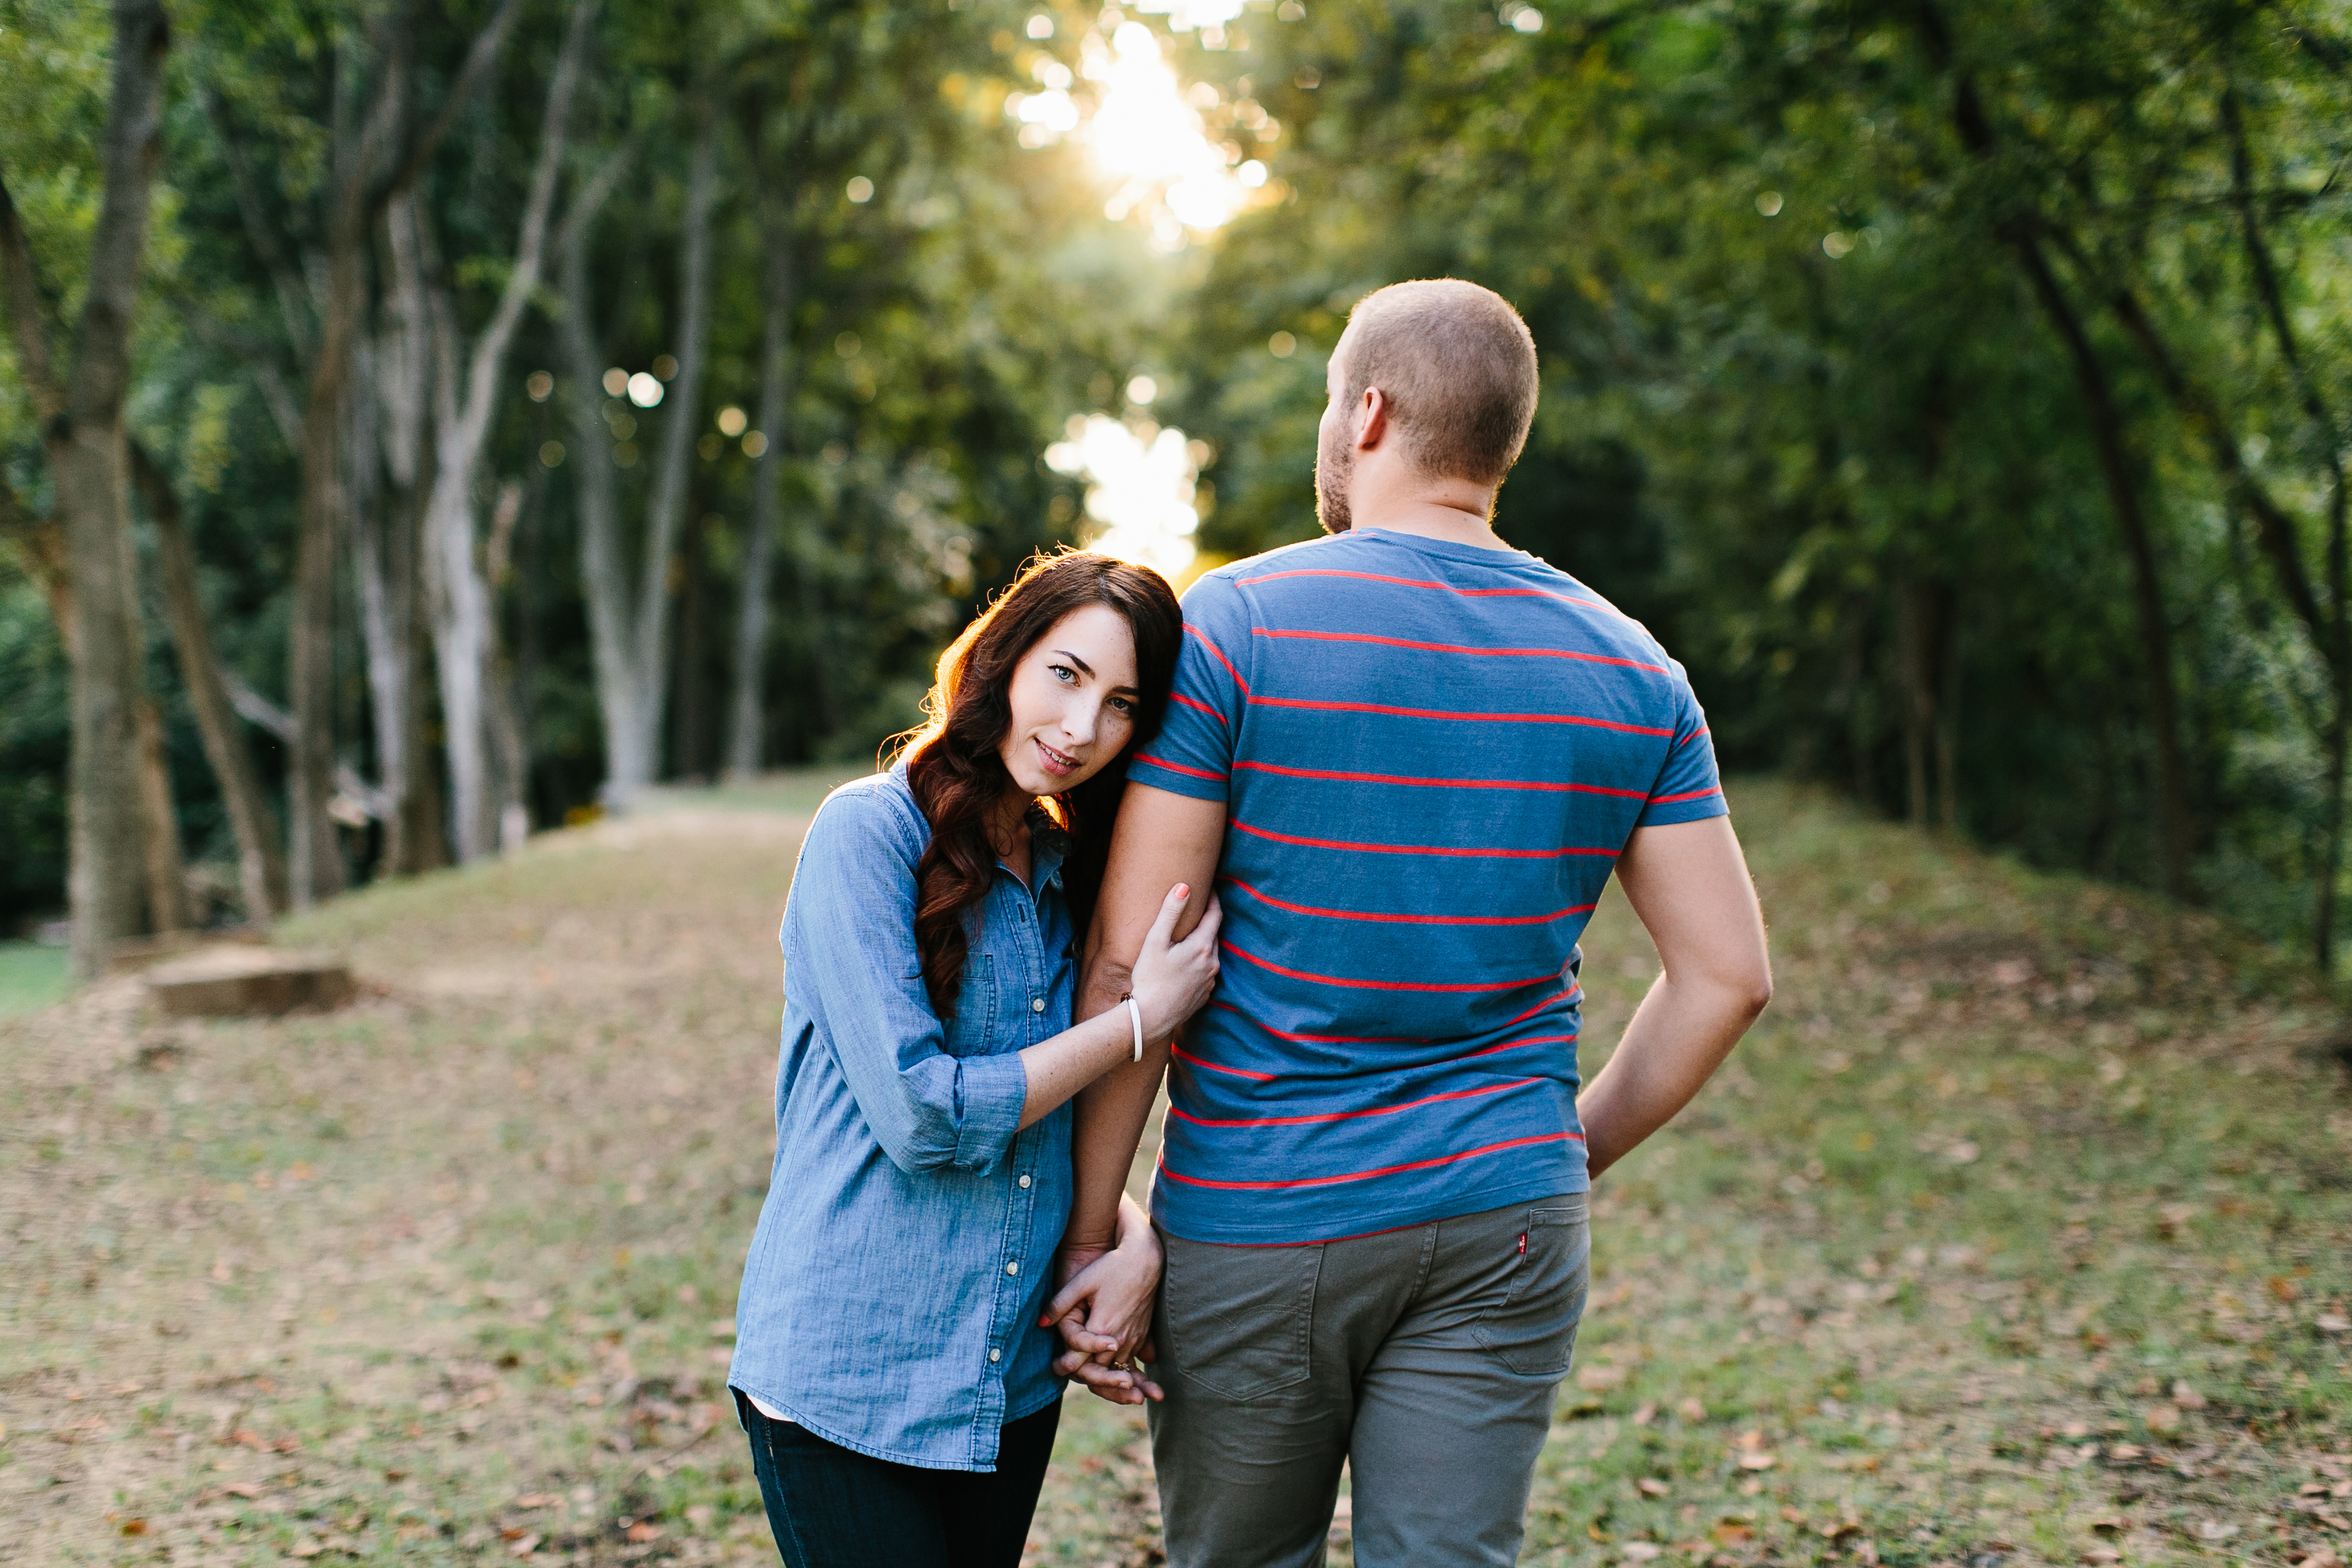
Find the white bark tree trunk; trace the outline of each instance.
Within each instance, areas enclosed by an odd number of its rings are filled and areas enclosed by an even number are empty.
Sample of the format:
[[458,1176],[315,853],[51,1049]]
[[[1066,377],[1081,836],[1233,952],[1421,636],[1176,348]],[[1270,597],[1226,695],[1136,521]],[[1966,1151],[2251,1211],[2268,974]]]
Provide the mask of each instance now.
[[743,565],[733,660],[733,688],[727,771],[731,777],[749,778],[760,771],[765,717],[761,677],[769,625],[769,593],[778,521],[779,487],[791,389],[791,313],[794,294],[787,197],[772,192],[762,199],[762,241],[766,250],[765,308],[758,426],[767,443],[757,461],[751,527]]
[[426,585],[431,606],[437,677],[449,773],[452,834],[461,862],[490,853],[497,842],[490,786],[485,687],[490,642],[490,589],[478,560],[473,492],[507,350],[539,276],[573,90],[593,24],[594,0],[581,0],[574,7],[548,93],[540,151],[522,221],[514,268],[490,321],[476,342],[460,382],[455,324],[446,308],[434,311],[436,374],[435,449],[437,466],[425,514]]
[[565,305],[562,333],[572,376],[580,385],[572,414],[581,456],[582,560],[606,748],[605,805],[618,811],[657,777],[668,668],[669,563],[683,521],[689,452],[693,442],[709,313],[710,227],[716,195],[717,116],[705,112],[697,129],[684,217],[678,317],[679,371],[668,388],[660,457],[637,573],[632,582],[620,539],[618,505],[602,412],[594,393],[603,361],[593,332],[585,255],[593,208],[585,195],[567,234],[562,274]]

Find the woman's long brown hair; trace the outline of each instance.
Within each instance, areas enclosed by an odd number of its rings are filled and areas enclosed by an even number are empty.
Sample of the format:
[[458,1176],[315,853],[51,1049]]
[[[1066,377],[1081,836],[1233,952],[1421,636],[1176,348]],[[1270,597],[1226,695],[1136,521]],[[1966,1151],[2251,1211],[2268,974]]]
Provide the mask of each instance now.
[[987,827],[1004,795],[1015,787],[999,752],[1012,720],[1009,688],[1019,660],[1066,615],[1090,605],[1105,605],[1126,618],[1134,637],[1139,690],[1133,733],[1119,755],[1076,789],[1051,797],[1052,809],[1070,839],[1062,879],[1075,930],[1083,940],[1100,885],[1129,756],[1157,734],[1167,704],[1182,637],[1181,611],[1167,581],[1154,571],[1091,552],[1034,557],[1013,584],[942,654],[924,709],[928,721],[901,739],[910,789],[931,826],[931,840],[918,863],[915,932],[926,989],[940,1017],[952,1017],[980,908],[991,889],[999,857]]

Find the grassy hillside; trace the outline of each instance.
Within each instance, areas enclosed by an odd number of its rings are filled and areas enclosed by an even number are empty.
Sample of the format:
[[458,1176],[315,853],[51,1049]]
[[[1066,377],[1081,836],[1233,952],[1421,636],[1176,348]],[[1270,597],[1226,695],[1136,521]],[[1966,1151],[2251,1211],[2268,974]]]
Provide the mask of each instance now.
[[[370,994],[343,1013],[268,1023],[173,1024],[121,983],[0,1024],[0,1220],[10,1241],[0,1346],[0,1562],[772,1562],[721,1383],[734,1285],[768,1171],[777,974],[773,934],[811,784],[796,780],[731,800],[674,796],[670,812],[550,837],[520,859],[343,900],[286,934],[351,953]],[[1854,818],[1805,791],[1751,782],[1734,797],[1774,928],[1780,1000],[1694,1111],[1611,1177],[1596,1198],[1594,1300],[1539,1479],[1526,1561],[1550,1563],[2305,1562],[2352,1554],[2352,1091],[2332,1051],[2340,1013],[2283,965],[2210,923],[2097,886],[2036,876]],[[1031,1554],[1041,1563],[1147,1563],[1157,1548],[1148,1458],[1135,1415],[1075,1398]],[[1587,942],[1595,1064],[1655,967],[1639,930],[1612,901]]]

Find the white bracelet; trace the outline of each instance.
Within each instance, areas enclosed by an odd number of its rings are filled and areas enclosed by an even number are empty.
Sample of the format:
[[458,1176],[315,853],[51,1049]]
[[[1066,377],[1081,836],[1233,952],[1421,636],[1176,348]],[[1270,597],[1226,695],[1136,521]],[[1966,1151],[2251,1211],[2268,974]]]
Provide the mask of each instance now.
[[1133,1046],[1131,1062],[1139,1063],[1142,1058],[1144,1048],[1144,1034],[1139,1007],[1133,994],[1129,994],[1123,999],[1130,1014],[1133,1035]]

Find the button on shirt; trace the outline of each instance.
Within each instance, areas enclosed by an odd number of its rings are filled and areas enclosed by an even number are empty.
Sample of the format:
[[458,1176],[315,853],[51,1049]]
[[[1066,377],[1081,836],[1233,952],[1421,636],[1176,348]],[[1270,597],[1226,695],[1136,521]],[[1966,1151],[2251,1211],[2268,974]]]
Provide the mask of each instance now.
[[1027,1078],[1016,1053],[1069,1027],[1073,992],[1070,925],[1059,879],[1065,841],[1042,812],[1032,815],[1033,890],[1001,867],[975,925],[953,1017],[943,1023],[929,1003],[914,941],[915,868],[930,835],[900,767],[833,792],[805,837],[782,923],[785,1010],[776,1093],[777,1154],[740,1293],[730,1384],[826,1440],[886,1460],[942,1470],[993,1470],[1001,1426],[1057,1399],[1053,1334],[1038,1328],[1072,1194],[1069,1107],[1019,1130]]

